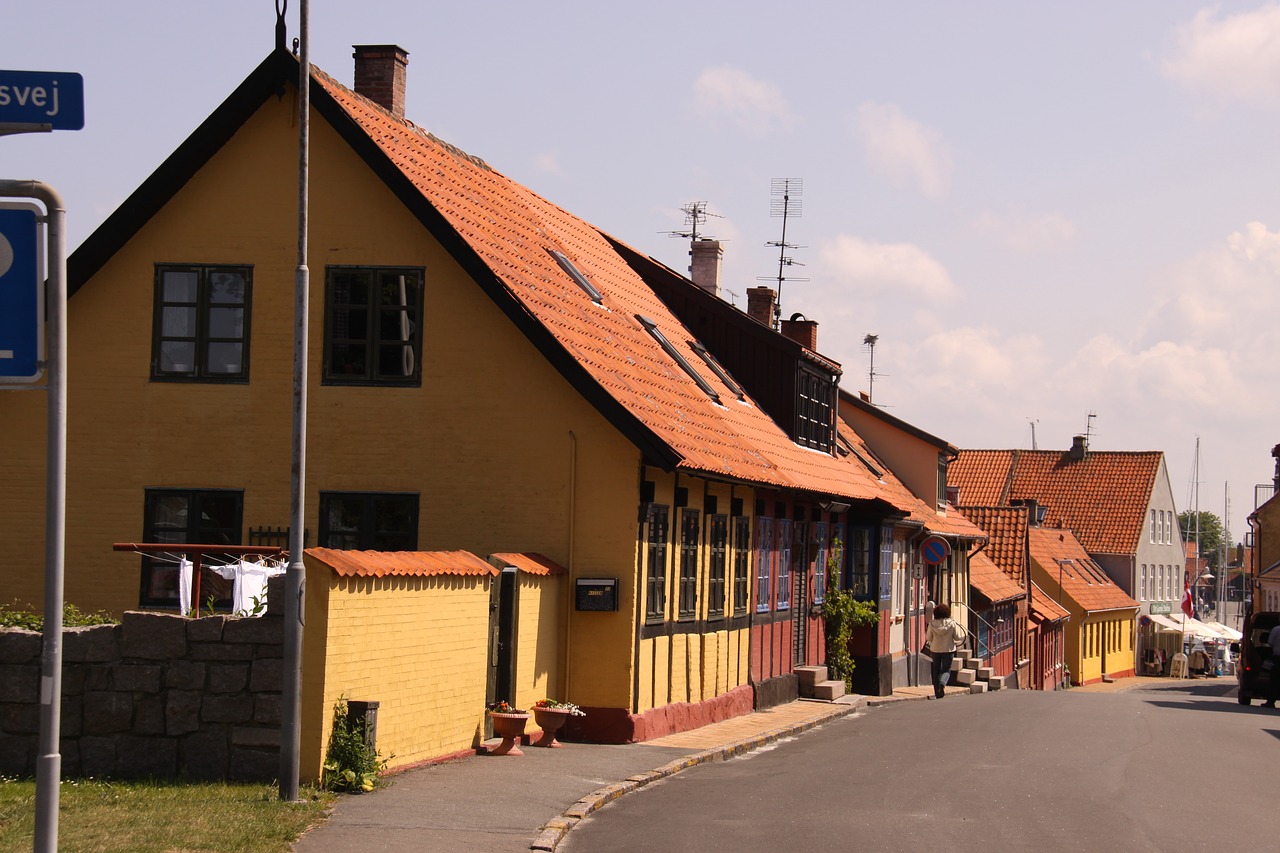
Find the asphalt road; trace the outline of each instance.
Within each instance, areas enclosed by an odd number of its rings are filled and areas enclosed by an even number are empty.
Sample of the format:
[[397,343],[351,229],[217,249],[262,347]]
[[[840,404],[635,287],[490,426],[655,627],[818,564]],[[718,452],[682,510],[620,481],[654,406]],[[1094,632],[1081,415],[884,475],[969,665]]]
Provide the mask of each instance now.
[[743,758],[697,767],[620,799],[583,821],[558,848],[561,853],[730,850],[741,853],[834,849],[868,851],[1134,851],[1267,850],[1280,845],[1280,712],[1238,706],[1232,678],[1116,693],[1012,691],[897,704],[852,715]]

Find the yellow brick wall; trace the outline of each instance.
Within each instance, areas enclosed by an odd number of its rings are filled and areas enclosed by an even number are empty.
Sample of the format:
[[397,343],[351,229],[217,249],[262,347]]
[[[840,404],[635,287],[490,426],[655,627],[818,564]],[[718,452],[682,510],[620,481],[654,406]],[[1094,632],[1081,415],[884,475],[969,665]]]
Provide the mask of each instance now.
[[[325,709],[318,725],[303,728],[308,742],[301,755],[306,778],[315,777],[332,727],[332,707],[338,699],[379,701],[377,731],[379,752],[395,767],[475,747],[479,744],[484,718],[488,667],[489,577],[472,576],[340,578],[327,568],[308,559],[309,620],[304,637],[304,670],[313,676],[304,686],[304,707]],[[325,619],[310,619],[323,600]]]

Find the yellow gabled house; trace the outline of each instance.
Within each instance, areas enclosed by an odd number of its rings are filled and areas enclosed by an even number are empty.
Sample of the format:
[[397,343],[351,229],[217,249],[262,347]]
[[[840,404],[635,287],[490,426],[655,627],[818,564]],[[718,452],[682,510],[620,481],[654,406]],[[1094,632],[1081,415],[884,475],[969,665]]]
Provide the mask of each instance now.
[[[307,544],[337,550],[536,553],[565,569],[559,619],[550,653],[560,658],[548,692],[590,709],[584,734],[607,740],[642,739],[795,696],[794,666],[823,662],[822,621],[813,609],[830,578],[827,562],[854,523],[873,529],[905,515],[854,456],[838,452],[834,416],[839,368],[761,325],[759,348],[773,347],[775,388],[804,403],[804,418],[780,419],[753,399],[759,377],[732,377],[636,272],[636,259],[587,223],[404,118],[407,54],[396,46],[356,47],[356,92],[317,69],[311,75]],[[70,258],[67,600],[84,609],[182,608],[173,564],[112,552],[112,542],[258,543],[289,520],[299,62],[278,47]],[[36,395],[6,395],[0,418],[8,452],[0,464],[4,599],[38,603],[42,586],[44,404]],[[749,672],[750,629],[768,624],[780,658],[761,676]],[[202,586],[224,607],[219,578],[206,574]],[[759,586],[752,567],[768,560],[772,585]]]

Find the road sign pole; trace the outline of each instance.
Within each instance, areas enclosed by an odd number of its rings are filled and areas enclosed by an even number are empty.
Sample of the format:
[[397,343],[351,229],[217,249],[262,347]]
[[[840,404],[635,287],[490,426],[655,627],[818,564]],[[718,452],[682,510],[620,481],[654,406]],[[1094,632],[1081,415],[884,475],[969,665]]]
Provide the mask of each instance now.
[[65,516],[67,392],[66,373],[67,357],[65,207],[60,194],[49,185],[37,181],[0,180],[0,197],[33,198],[43,202],[47,214],[46,247],[48,261],[47,358],[46,372],[48,392],[44,624],[40,689],[40,720],[34,846],[35,853],[53,853],[57,850],[59,793],[61,758],[59,750],[62,679]]

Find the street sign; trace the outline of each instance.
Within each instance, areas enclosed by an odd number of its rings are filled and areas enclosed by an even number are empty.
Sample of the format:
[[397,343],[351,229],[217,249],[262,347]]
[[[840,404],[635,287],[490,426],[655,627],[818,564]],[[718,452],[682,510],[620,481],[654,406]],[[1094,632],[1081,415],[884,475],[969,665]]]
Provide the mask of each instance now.
[[9,132],[55,130],[81,130],[84,125],[83,77],[77,73],[0,70],[0,131]]
[[946,540],[936,535],[931,535],[920,545],[920,556],[927,564],[936,565],[945,561],[950,552],[950,547]]
[[0,384],[32,383],[43,377],[43,278],[41,272],[37,207],[23,203],[0,204]]

